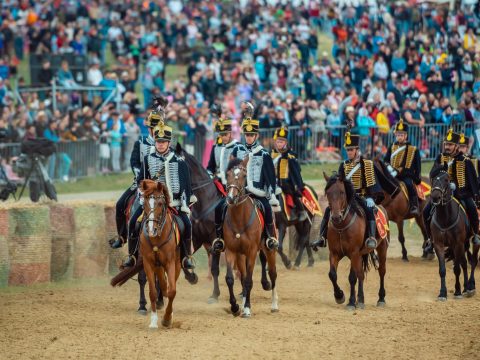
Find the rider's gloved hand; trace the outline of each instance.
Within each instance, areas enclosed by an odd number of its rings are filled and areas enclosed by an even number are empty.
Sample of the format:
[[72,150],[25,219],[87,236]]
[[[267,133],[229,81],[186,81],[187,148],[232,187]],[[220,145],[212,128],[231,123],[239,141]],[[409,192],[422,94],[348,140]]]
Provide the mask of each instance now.
[[455,191],[456,190],[456,186],[455,183],[451,182],[450,183],[450,187],[452,191]]
[[144,204],[144,197],[142,192],[139,188],[137,191],[138,192],[139,202],[143,207]]
[[376,207],[375,206],[375,201],[371,198],[367,198],[366,201],[367,207],[372,208]]

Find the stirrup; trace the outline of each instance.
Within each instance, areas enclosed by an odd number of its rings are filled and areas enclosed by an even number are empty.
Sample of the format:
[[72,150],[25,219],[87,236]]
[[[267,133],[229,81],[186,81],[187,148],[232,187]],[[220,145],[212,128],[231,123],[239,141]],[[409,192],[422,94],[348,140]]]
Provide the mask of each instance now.
[[316,252],[320,246],[321,249],[327,246],[327,239],[323,236],[319,236],[321,237],[313,242],[312,242],[311,246]]
[[128,255],[128,259],[123,262],[121,266],[122,269],[133,267],[136,265],[137,260],[135,256],[133,255]]
[[273,237],[268,237],[265,242],[265,244],[268,250],[271,250],[278,249],[279,243],[277,239]]
[[117,238],[113,238],[109,240],[109,244],[112,249],[118,249],[122,247],[126,242],[123,238],[122,236],[118,236]]
[[366,247],[369,249],[375,249],[377,246],[377,240],[373,237],[368,237],[365,242]]
[[472,237],[472,244],[475,245],[480,245],[480,238],[478,234],[474,234]]
[[211,250],[212,253],[220,253],[224,251],[225,249],[225,244],[223,239],[219,237],[215,239],[214,239],[212,243]]

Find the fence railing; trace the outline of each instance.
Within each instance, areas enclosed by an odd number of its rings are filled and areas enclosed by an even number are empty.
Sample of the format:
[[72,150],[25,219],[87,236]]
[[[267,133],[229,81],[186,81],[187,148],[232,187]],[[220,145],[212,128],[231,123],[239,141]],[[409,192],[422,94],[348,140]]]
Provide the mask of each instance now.
[[[61,142],[57,144],[57,152],[46,160],[49,174],[53,179],[81,178],[112,170],[113,156],[117,156],[122,171],[129,171],[130,152],[133,146],[126,139],[122,145],[120,153],[108,151],[109,144],[100,144],[93,140],[82,140],[73,142]],[[289,127],[289,144],[298,155],[301,161],[316,163],[338,161],[346,156],[343,147],[344,134],[346,130],[346,126],[322,127],[313,125],[305,127]],[[430,124],[423,127],[409,126],[409,141],[419,148],[422,160],[434,160],[442,150],[442,141],[448,131],[449,126],[445,124]],[[367,157],[373,154],[384,153],[387,146],[394,141],[393,129],[386,133],[381,133],[376,128],[366,129],[354,128],[350,131],[361,135],[360,147]],[[207,142],[203,136],[196,136],[192,139],[187,139],[182,133],[174,134],[173,145],[179,140],[185,149],[199,160],[204,160],[204,155],[210,155],[212,141]],[[17,143],[0,143],[0,156],[3,162],[8,164],[15,157],[21,154],[21,145]],[[463,126],[463,130],[473,146],[473,152],[478,154],[479,142],[475,133],[476,128],[474,123],[468,123]],[[260,141],[265,148],[273,148],[273,136],[275,128],[260,130]]]

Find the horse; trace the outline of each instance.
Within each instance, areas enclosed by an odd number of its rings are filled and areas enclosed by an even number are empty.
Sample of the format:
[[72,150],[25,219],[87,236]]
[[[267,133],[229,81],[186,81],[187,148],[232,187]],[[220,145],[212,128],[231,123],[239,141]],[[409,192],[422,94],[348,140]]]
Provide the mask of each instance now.
[[[307,249],[308,261],[308,266],[311,267],[314,263],[314,259],[311,247],[309,245],[309,237],[314,216],[308,214],[308,218],[303,221],[299,221],[298,219],[289,220],[285,212],[287,210],[281,209],[283,210],[275,213],[275,220],[278,231],[278,238],[279,244],[278,253],[280,256],[284,265],[287,269],[291,269],[292,267],[291,261],[288,256],[283,251],[283,244],[285,237],[287,228],[294,225],[296,232],[296,246],[298,249],[298,253],[294,265],[294,269],[298,269],[301,263],[304,250]],[[316,197],[318,202],[318,197],[312,188],[310,188]],[[281,195],[278,200],[282,201]]]
[[[227,173],[227,209],[223,226],[223,230],[225,246],[225,253],[227,264],[227,273],[225,279],[228,287],[230,300],[230,310],[234,316],[240,315],[248,319],[251,315],[251,304],[250,297],[253,284],[252,280],[257,252],[262,251],[267,260],[269,277],[271,282],[272,296],[271,312],[278,312],[278,297],[276,287],[276,250],[268,251],[262,242],[263,224],[259,209],[254,200],[246,191],[246,181],[248,157],[243,160],[235,159],[230,161]],[[241,310],[236,301],[233,288],[234,282],[233,269],[236,265],[241,274],[243,302],[243,309]]]
[[150,328],[158,328],[158,319],[156,302],[157,296],[156,279],[159,280],[162,293],[168,297],[168,302],[161,324],[168,329],[172,324],[173,301],[176,295],[176,284],[181,270],[179,242],[180,233],[178,224],[174,217],[173,212],[168,206],[170,201],[168,191],[161,183],[150,180],[143,180],[140,185],[145,200],[144,207],[144,218],[140,235],[140,244],[139,259],[134,267],[125,269],[112,279],[111,286],[120,286],[143,268],[146,274],[149,286],[149,295],[151,303],[151,315]]
[[[427,203],[427,199],[423,200],[419,198],[419,211],[417,216],[411,215],[409,209],[410,209],[407,191],[404,184],[400,182],[389,174],[387,169],[385,163],[378,158],[375,159],[376,166],[388,179],[394,181],[400,188],[400,193],[393,198],[389,194],[385,192],[385,197],[381,205],[387,210],[389,221],[393,221],[396,225],[398,230],[398,239],[402,248],[402,260],[408,262],[409,260],[407,250],[405,246],[404,225],[404,220],[406,220],[414,218],[421,231],[424,240],[422,248],[425,249],[425,244],[427,243],[428,237],[422,214]],[[423,250],[422,258],[433,259],[433,254]]]
[[[450,186],[450,181],[448,173],[444,167],[432,173],[432,180],[431,201],[435,209],[431,222],[430,227],[432,239],[439,265],[439,273],[441,281],[440,292],[438,296],[439,301],[447,301],[447,291],[445,278],[446,274],[445,258],[454,260],[455,287],[454,298],[459,299],[464,295],[469,298],[475,294],[475,283],[474,272],[478,262],[478,255],[480,246],[474,246],[473,255],[469,254],[469,238],[470,232],[467,215],[460,202],[453,197],[453,192]],[[470,279],[468,275],[467,261],[465,255],[466,251],[470,258],[471,266],[471,270]],[[460,275],[462,269],[463,271],[464,280],[463,287],[463,293],[460,285]]]
[[[330,177],[324,174],[327,184],[325,190],[326,195],[331,211],[331,216],[327,234],[330,267],[329,277],[333,285],[334,295],[337,304],[345,303],[345,296],[337,282],[337,267],[340,260],[346,256],[351,260],[351,266],[349,275],[350,291],[350,297],[346,308],[351,311],[357,307],[364,309],[364,296],[363,285],[365,273],[369,270],[369,250],[365,248],[364,243],[366,228],[366,216],[356,202],[354,189],[352,183],[338,174]],[[385,296],[384,279],[386,271],[386,258],[390,231],[386,230],[386,237],[382,240],[379,235],[376,236],[378,244],[376,249],[378,256],[379,266],[380,288],[378,294],[379,298],[377,303],[377,307],[385,307]],[[355,294],[355,289],[358,278],[358,300]],[[385,210],[380,205],[379,210],[386,214]]]

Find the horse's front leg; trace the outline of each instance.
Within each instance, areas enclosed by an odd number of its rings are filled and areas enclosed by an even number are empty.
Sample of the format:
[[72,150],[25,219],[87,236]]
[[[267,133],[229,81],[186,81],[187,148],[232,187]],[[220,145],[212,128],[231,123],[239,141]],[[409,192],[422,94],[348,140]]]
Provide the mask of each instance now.
[[247,255],[246,261],[245,272],[241,272],[244,279],[244,291],[245,299],[241,317],[245,318],[249,318],[251,315],[251,303],[250,298],[253,285],[253,272],[255,263],[256,255],[256,251],[251,250],[251,254]]
[[259,251],[259,256],[261,264],[261,280],[262,288],[266,291],[268,291],[272,289],[272,284],[268,281],[266,268],[267,264],[267,259],[265,254],[263,250]]
[[334,294],[335,300],[337,304],[343,304],[345,301],[345,297],[344,293],[339,286],[337,282],[337,270],[339,259],[336,255],[330,253],[329,259],[330,263],[329,278],[331,280],[334,290]]
[[273,251],[268,251],[266,252],[266,256],[268,264],[268,269],[269,277],[271,281],[272,295],[272,299],[271,312],[277,312],[279,311],[278,304],[278,297],[276,283],[277,276],[276,265],[276,251],[272,250]]
[[475,278],[474,276],[475,270],[478,264],[480,246],[474,244],[473,249],[473,253],[471,259],[471,268],[470,277],[468,283],[467,295],[465,296],[469,297],[473,296],[475,293]]
[[153,268],[153,265],[148,262],[144,260],[144,267],[149,286],[149,295],[151,306],[151,319],[149,327],[152,328],[158,328],[158,319],[156,303],[157,295],[155,280],[155,272]]
[[291,269],[292,267],[291,261],[288,256],[284,253],[284,249],[283,246],[285,238],[286,232],[287,227],[285,223],[286,220],[277,218],[276,216],[276,221],[278,230],[279,238],[279,245],[278,252],[281,258],[284,265],[287,269]]
[[439,274],[441,279],[441,283],[440,292],[438,296],[438,300],[441,301],[445,301],[447,300],[447,296],[446,279],[445,281],[446,273],[445,258],[443,240],[437,241],[436,242],[434,238],[434,246],[437,257],[439,265]]
[[213,292],[208,301],[209,304],[217,303],[219,295],[220,295],[219,282],[218,280],[220,271],[220,258],[221,254],[217,253],[213,253],[211,257],[211,273],[213,277]]
[[398,232],[398,239],[401,245],[402,251],[402,260],[407,262],[409,261],[408,256],[407,250],[405,245],[404,226],[404,222],[405,221],[401,220],[400,221],[395,224],[397,224]]
[[228,259],[228,255],[227,257],[227,270],[225,278],[226,283],[228,287],[229,293],[229,299],[231,307],[231,311],[234,316],[236,316],[240,315],[240,308],[237,303],[234,292],[234,276],[232,268],[232,264]]
[[[365,308],[364,291],[363,287],[364,281],[364,275],[363,264],[364,260],[368,262],[369,253],[365,257],[365,258],[359,255],[354,257],[354,262],[353,260],[352,264],[354,268],[355,275],[358,280],[357,306],[358,308],[363,309]],[[353,290],[355,291],[355,287]],[[350,276],[349,279],[350,281]]]
[[355,289],[357,280],[357,276],[354,267],[353,261],[352,260],[349,276],[348,278],[350,286],[350,294],[349,301],[346,307],[348,311],[349,310],[354,310],[356,306],[356,300]]
[[145,273],[144,269],[143,269],[139,272],[138,276],[139,290],[140,290],[139,303],[138,313],[142,315],[146,315],[147,314],[147,310],[146,305],[147,303],[145,295],[145,286],[147,282],[146,274]]

